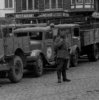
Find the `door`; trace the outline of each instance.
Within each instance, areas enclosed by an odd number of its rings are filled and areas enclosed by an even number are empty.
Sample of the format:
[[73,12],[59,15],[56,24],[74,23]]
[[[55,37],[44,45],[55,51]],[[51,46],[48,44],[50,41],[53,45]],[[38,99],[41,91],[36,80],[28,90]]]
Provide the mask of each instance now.
[[53,33],[51,29],[50,31],[46,32],[45,35],[44,48],[44,54],[45,54],[47,59],[49,62],[54,60],[54,48],[53,37]]

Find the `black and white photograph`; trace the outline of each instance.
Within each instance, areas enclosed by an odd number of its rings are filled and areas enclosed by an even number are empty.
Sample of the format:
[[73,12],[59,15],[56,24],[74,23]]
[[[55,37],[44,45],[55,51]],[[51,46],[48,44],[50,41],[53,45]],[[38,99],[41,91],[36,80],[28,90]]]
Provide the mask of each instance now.
[[0,100],[99,100],[99,0],[0,0]]

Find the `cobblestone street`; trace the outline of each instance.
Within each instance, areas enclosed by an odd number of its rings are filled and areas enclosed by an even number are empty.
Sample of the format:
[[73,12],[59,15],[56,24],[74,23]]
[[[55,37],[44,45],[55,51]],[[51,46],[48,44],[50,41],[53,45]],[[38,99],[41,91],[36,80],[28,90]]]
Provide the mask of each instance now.
[[25,75],[23,79],[20,83],[16,84],[12,84],[6,79],[0,79],[1,82],[0,83],[1,84],[0,91],[0,100],[99,100],[99,61],[97,62],[88,62],[84,61],[86,62],[82,62],[77,66],[79,67],[71,68],[70,69],[67,73],[68,78],[72,79],[71,80],[71,82],[67,83],[68,82],[63,82],[60,84],[57,83],[56,72],[54,71],[46,71],[44,75],[42,77],[38,78],[32,77],[32,75]]

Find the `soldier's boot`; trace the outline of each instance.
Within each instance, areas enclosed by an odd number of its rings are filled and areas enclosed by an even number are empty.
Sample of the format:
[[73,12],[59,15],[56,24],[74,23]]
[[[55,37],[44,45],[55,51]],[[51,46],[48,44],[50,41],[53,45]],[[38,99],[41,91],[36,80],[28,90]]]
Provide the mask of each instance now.
[[62,73],[63,81],[66,82],[70,82],[72,80],[68,79],[67,80],[66,71],[67,70],[63,70]]
[[58,83],[61,83],[61,72],[57,72]]

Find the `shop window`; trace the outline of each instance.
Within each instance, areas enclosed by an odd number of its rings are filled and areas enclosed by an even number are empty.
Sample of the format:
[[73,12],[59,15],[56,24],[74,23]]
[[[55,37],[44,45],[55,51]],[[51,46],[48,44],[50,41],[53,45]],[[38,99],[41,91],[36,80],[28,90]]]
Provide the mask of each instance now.
[[5,0],[5,8],[13,8],[13,1],[11,0]]

